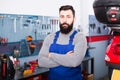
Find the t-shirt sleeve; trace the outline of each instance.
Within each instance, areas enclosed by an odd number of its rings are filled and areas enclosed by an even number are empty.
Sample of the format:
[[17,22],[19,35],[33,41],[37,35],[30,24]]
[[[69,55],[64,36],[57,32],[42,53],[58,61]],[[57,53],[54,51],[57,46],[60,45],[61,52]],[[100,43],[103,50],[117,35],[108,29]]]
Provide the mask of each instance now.
[[53,67],[59,66],[60,65],[56,62],[48,58],[49,48],[51,43],[53,39],[53,36],[52,38],[53,34],[49,34],[45,39],[43,43],[42,48],[40,50],[38,57],[38,63],[40,67],[52,68]]

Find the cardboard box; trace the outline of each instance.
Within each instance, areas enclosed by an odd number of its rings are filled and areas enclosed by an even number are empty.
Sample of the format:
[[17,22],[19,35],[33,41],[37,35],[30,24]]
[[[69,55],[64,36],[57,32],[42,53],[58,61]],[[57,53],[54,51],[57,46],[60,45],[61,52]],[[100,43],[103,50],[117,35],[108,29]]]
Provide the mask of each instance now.
[[92,74],[90,74],[87,76],[87,80],[94,80],[94,75]]

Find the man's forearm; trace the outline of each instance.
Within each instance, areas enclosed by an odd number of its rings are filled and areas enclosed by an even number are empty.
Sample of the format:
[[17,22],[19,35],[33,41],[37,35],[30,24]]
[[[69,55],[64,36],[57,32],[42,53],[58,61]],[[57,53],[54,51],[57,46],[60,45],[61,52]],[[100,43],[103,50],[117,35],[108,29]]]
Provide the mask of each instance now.
[[45,57],[41,56],[40,58],[39,56],[38,63],[40,67],[45,67],[50,68],[59,66],[59,64],[52,60],[47,57]]

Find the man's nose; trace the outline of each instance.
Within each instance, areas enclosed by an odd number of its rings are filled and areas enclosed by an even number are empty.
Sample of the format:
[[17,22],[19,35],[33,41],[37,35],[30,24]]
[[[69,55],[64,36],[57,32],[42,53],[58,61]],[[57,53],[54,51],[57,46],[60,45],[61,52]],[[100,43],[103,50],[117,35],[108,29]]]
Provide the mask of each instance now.
[[64,16],[63,22],[66,23],[67,22],[67,18],[65,17]]

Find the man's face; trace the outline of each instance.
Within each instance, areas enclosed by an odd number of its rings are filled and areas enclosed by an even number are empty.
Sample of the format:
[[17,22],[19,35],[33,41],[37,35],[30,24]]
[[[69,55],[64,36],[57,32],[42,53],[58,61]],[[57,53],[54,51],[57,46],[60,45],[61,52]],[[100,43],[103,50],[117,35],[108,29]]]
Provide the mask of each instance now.
[[73,15],[72,11],[70,10],[63,10],[61,11],[60,12],[60,17],[59,15],[60,19],[60,31],[65,34],[69,33],[72,29],[73,27],[73,25],[75,18]]

